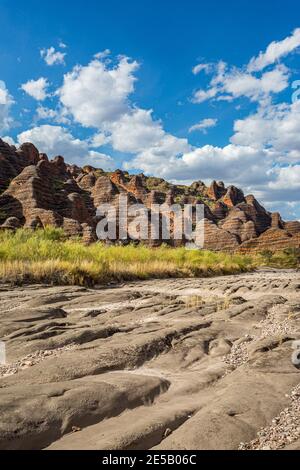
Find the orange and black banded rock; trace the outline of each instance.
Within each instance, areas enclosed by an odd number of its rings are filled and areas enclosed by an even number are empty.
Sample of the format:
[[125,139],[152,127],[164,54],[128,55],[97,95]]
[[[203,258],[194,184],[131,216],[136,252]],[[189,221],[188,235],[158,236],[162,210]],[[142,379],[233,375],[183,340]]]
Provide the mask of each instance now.
[[[178,185],[167,182],[161,178],[148,177],[143,174],[129,175],[127,171],[117,170],[111,174],[87,164],[84,168],[66,163],[61,155],[49,160],[46,154],[40,153],[31,143],[25,143],[18,149],[0,140],[0,228],[4,230],[14,230],[23,226],[32,230],[50,225],[63,228],[67,236],[80,236],[86,244],[97,240],[96,231],[97,222],[102,218],[96,212],[100,204],[108,204],[118,209],[120,195],[127,196],[129,206],[142,203],[146,206],[150,221],[150,206],[154,204],[180,205],[189,204],[193,206],[193,224],[197,205],[203,203],[205,222],[204,247],[211,250],[230,251],[258,251],[300,247],[300,222],[296,221],[285,222],[278,213],[270,213],[251,195],[245,196],[242,191],[234,186],[226,187],[222,181],[213,181],[209,188],[200,179],[189,186]],[[160,231],[156,240],[148,243],[152,246],[159,246],[163,241],[173,246],[185,245],[186,240],[172,240],[174,222],[172,218],[171,223],[171,240],[164,240]],[[128,243],[130,238],[127,236],[119,242]],[[119,221],[117,216],[117,237]]]

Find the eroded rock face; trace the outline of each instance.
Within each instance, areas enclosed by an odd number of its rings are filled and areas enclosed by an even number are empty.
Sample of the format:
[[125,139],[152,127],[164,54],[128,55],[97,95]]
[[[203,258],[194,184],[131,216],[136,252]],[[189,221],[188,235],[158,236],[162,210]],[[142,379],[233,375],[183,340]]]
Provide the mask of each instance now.
[[211,185],[207,190],[207,194],[209,198],[215,201],[217,201],[223,197],[226,193],[226,190],[223,182],[219,183],[218,183],[215,181],[213,181]]
[[284,224],[281,217],[279,213],[278,214],[277,212],[272,214],[272,223],[271,228],[279,229],[283,229],[284,228]]
[[[271,214],[251,195],[245,197],[242,191],[234,186],[225,187],[222,181],[214,181],[208,188],[200,179],[188,187],[171,184],[162,179],[143,175],[129,175],[126,171],[117,170],[111,174],[88,165],[82,168],[75,165],[66,164],[63,157],[59,156],[49,161],[47,155],[40,153],[31,143],[25,143],[18,149],[5,143],[0,138],[0,228],[13,230],[22,226],[33,229],[50,225],[63,228],[69,236],[82,236],[86,243],[96,240],[97,210],[100,204],[111,204],[118,210],[119,195],[127,196],[129,205],[142,203],[149,209],[154,204],[180,205],[189,204],[193,205],[204,204],[205,214],[205,240],[204,247],[212,250],[241,251],[299,247],[300,222],[284,222],[278,213]],[[161,236],[154,245],[166,242],[176,247],[186,241],[165,240]]]
[[237,249],[239,245],[238,238],[235,234],[228,231],[220,228],[215,224],[211,220],[205,219],[204,223],[205,237],[204,248],[209,250],[228,251]]
[[[242,442],[247,443],[255,439],[262,427],[271,425],[274,418],[289,406],[289,394],[300,381],[300,374],[291,361],[293,340],[300,339],[300,275],[297,271],[267,271],[207,279],[182,279],[146,281],[93,290],[77,287],[25,286],[21,289],[1,285],[0,336],[6,343],[7,365],[0,367],[0,449],[110,450],[169,449],[178,450],[237,449]],[[296,445],[298,433],[292,439],[279,444],[284,448],[286,444]],[[288,422],[280,434],[290,436],[290,426]]]
[[233,186],[230,186],[227,190],[226,194],[223,198],[224,203],[229,207],[233,207],[240,203],[243,203],[245,200],[243,192],[239,189]]
[[15,147],[9,145],[0,139],[0,193],[7,188],[12,180],[27,166],[38,163],[39,158],[39,154],[37,149],[31,144],[23,144],[17,152]]
[[300,234],[291,235],[290,233],[282,229],[270,228],[263,233],[260,237],[256,239],[252,239],[245,242],[240,246],[240,250],[244,252],[250,251],[261,251],[266,250],[275,251],[282,250],[288,247],[291,248],[299,248]]
[[143,175],[134,175],[130,180],[127,186],[127,190],[133,194],[139,201],[144,201],[145,197],[146,197],[147,191],[145,187],[145,176]]
[[284,222],[284,229],[289,233],[293,235],[298,234],[299,234],[300,230],[300,222],[298,221],[292,221],[288,222]]
[[271,227],[272,223],[272,215],[263,208],[255,198],[253,195],[246,196],[244,203],[241,203],[237,206],[244,211],[248,218],[248,219],[253,221],[257,230],[258,234],[262,233],[266,230]]

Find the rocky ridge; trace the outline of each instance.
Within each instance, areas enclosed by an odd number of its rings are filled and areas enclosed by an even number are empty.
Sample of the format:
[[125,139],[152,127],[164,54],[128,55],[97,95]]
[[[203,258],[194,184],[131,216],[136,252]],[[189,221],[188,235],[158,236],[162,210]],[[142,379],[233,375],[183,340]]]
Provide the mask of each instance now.
[[[162,179],[143,175],[130,175],[126,172],[119,170],[109,173],[91,166],[80,167],[67,164],[60,155],[50,161],[46,154],[41,154],[31,143],[22,144],[19,149],[9,145],[0,139],[0,229],[16,230],[19,226],[33,229],[50,225],[63,228],[68,236],[81,236],[87,244],[96,240],[97,208],[101,203],[110,203],[118,207],[119,194],[128,195],[129,204],[144,203],[149,209],[151,204],[192,204],[195,208],[197,204],[205,204],[205,239],[204,248],[214,250],[246,252],[250,251],[275,250],[300,247],[300,221],[285,222],[278,213],[271,213],[264,209],[252,195],[247,196],[239,189],[234,186],[225,187],[224,183],[215,181],[208,187],[200,180],[189,186],[174,185]],[[175,245],[185,242],[171,240],[167,243]],[[165,241],[161,236],[158,240],[150,243],[159,244]]]

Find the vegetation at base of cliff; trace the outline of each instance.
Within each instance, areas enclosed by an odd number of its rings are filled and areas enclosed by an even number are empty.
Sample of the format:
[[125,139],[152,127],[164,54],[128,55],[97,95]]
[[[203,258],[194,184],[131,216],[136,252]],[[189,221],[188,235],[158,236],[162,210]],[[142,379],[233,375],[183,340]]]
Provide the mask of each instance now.
[[288,248],[277,252],[273,252],[270,250],[265,250],[259,253],[256,257],[256,263],[260,266],[265,266],[277,268],[300,268],[300,248]]
[[255,255],[233,254],[213,252],[202,250],[188,250],[184,248],[172,248],[164,245],[157,248],[150,248],[143,245],[113,246],[106,246],[100,243],[95,243],[86,247],[79,239],[67,239],[62,230],[50,227],[33,231],[19,228],[15,233],[8,231],[0,231],[0,281],[14,284],[33,283],[66,284],[88,286],[119,281],[158,278],[210,276],[240,273],[250,271],[258,267],[265,266],[281,268],[297,268],[300,264],[300,249],[287,249],[281,252],[273,253],[267,250]]
[[66,239],[62,230],[48,227],[44,230],[33,231],[21,229],[14,233],[7,231],[0,232],[0,281],[15,284],[32,283],[69,284],[91,286],[103,283],[128,280],[157,278],[209,276],[246,272],[253,268],[253,261],[249,256],[190,250],[183,248],[172,248],[165,246],[157,248],[150,248],[142,245],[114,246],[106,246],[100,243],[95,243],[86,247],[80,240]]

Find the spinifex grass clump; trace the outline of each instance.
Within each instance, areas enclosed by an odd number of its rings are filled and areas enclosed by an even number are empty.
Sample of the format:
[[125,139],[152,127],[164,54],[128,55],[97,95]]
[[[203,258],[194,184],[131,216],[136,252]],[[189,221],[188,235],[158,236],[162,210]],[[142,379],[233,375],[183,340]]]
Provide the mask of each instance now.
[[0,232],[0,277],[2,282],[8,282],[18,284],[29,282],[34,283],[71,284],[92,286],[96,284],[114,281],[170,277],[184,277],[207,276],[238,273],[250,270],[254,267],[252,258],[244,255],[217,253],[201,250],[187,250],[183,248],[172,248],[165,246],[157,248],[150,248],[143,245],[113,246],[106,246],[100,243],[95,243],[87,247],[78,239],[67,239],[62,230],[49,227],[43,230],[32,231],[21,229],[14,233],[6,231]]
[[263,265],[271,267],[280,268],[300,268],[300,248],[288,248],[277,252],[273,252],[269,250],[265,250],[261,252],[257,255],[257,263],[262,266]]

